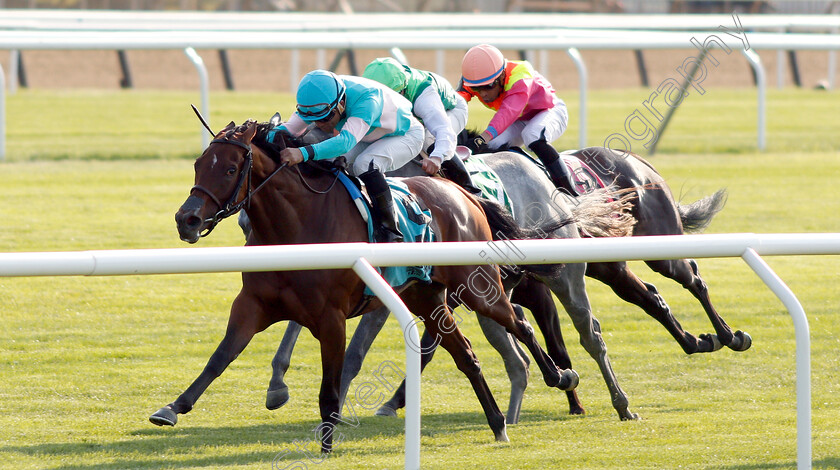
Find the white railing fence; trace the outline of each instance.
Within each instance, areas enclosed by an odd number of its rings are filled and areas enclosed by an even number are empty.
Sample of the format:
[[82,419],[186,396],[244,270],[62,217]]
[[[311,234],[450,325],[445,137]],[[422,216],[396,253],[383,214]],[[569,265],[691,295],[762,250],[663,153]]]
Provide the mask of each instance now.
[[[840,15],[806,15],[791,17],[752,15],[742,18],[731,15],[663,15],[656,16],[588,15],[565,20],[553,15],[352,15],[352,21],[345,15],[276,13],[259,15],[231,14],[177,15],[157,12],[139,16],[133,12],[88,12],[83,15],[57,11],[33,12],[25,11],[4,12],[7,18],[0,18],[0,50],[18,51],[27,50],[184,50],[199,74],[203,115],[209,116],[209,87],[206,68],[195,50],[287,49],[297,58],[300,50],[357,49],[465,50],[478,43],[490,41],[502,49],[538,51],[566,51],[578,70],[580,97],[578,146],[586,147],[587,111],[585,104],[588,89],[585,65],[579,51],[585,49],[634,50],[663,49],[695,49],[692,38],[725,37],[726,47],[741,51],[757,76],[757,148],[765,150],[765,71],[755,50],[767,49],[781,51],[820,50],[829,52],[829,76],[832,82],[835,65],[834,54],[840,47]],[[5,156],[5,118],[4,97],[0,95],[0,162]],[[296,58],[289,68],[290,84],[298,83],[300,71]],[[7,81],[11,92],[15,90],[17,75],[12,73]],[[745,38],[735,39],[720,30],[738,34],[742,27]],[[205,147],[208,139],[201,128],[201,142]],[[10,68],[15,69],[17,60],[10,56]],[[128,21],[136,26],[116,28]],[[784,33],[790,29],[810,33]],[[557,27],[572,23],[576,28]]]
[[[810,336],[805,312],[794,294],[759,255],[840,255],[840,233],[829,234],[735,234],[551,240],[531,240],[421,244],[394,244],[376,245],[367,243],[213,248],[189,248],[33,253],[0,253],[0,276],[88,276],[325,269],[339,268],[354,269],[359,275],[396,315],[402,327],[407,330],[413,344],[420,344],[408,310],[371,266],[445,265],[487,264],[486,248],[492,242],[494,251],[506,258],[494,261],[513,264],[691,258],[741,257],[783,303],[793,318],[796,342],[797,460],[799,470],[811,468],[811,427]],[[419,354],[406,343],[407,375],[405,469],[420,469],[420,379]]]

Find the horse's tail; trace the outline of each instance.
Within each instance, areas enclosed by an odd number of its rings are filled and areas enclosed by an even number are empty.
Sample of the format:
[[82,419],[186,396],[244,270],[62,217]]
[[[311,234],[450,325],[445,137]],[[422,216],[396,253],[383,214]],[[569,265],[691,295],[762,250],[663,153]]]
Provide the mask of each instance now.
[[[504,206],[494,201],[483,198],[476,198],[484,211],[495,240],[541,239],[561,228],[575,222],[573,218],[568,218],[560,220],[553,220],[539,227],[529,228],[520,226]],[[523,270],[539,276],[553,277],[559,274],[560,265],[536,264],[522,264],[518,266]]]
[[695,233],[703,231],[711,222],[713,218],[718,212],[722,210],[727,200],[727,193],[726,189],[721,189],[713,194],[695,202],[689,205],[676,204],[678,209],[684,232],[687,233]]
[[568,203],[574,219],[585,234],[595,237],[619,237],[630,236],[636,221],[630,212],[632,201],[637,197],[634,190],[618,190],[613,186],[594,190],[578,197]]

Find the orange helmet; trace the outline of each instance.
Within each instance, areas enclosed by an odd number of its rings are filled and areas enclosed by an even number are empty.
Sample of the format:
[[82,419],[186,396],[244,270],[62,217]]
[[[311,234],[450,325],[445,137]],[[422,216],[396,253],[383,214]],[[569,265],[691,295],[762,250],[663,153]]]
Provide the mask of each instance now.
[[501,74],[505,67],[506,62],[502,54],[496,47],[486,44],[480,44],[469,49],[466,53],[462,61],[462,76],[465,85],[472,87],[490,84],[494,80]]

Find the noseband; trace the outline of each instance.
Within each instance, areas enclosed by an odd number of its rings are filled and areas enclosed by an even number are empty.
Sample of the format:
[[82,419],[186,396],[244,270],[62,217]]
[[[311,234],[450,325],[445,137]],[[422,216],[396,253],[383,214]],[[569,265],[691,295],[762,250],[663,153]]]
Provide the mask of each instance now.
[[[222,204],[219,198],[209,190],[200,185],[195,185],[191,188],[191,192],[195,190],[202,192],[211,198],[212,201],[219,207],[219,211],[210,218],[204,221],[209,224],[200,235],[200,237],[205,237],[210,234],[217,224],[226,218],[236,213],[244,207],[249,209],[251,199],[255,193],[261,189],[269,180],[288,164],[284,163],[281,164],[258,186],[251,191],[251,179],[253,164],[253,154],[251,146],[236,140],[218,139],[213,139],[211,143],[219,143],[232,144],[240,147],[246,150],[245,161],[242,169],[239,174],[235,189],[229,198],[226,203]],[[247,185],[246,189],[247,193],[241,201],[236,202],[236,198],[247,181]]]

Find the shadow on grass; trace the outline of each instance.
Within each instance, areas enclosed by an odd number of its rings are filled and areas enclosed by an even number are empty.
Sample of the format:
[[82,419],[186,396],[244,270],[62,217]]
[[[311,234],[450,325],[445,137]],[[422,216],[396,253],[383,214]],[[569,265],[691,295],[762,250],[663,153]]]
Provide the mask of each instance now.
[[[294,462],[319,463],[321,459],[319,442],[314,431],[320,422],[314,420],[291,423],[263,424],[251,426],[184,427],[150,427],[133,430],[123,441],[102,443],[94,442],[69,442],[0,447],[0,453],[22,455],[53,462],[51,468],[61,470],[128,468],[172,468],[199,467],[216,468],[228,465],[263,464],[268,468],[285,468]],[[367,455],[391,456],[403,452],[404,419],[399,419],[370,416],[339,425],[335,433],[334,459],[353,450],[343,450],[344,446],[362,447],[361,452]],[[485,433],[488,444],[494,440],[483,413],[446,413],[422,416],[423,435],[440,437],[468,432]],[[370,446],[361,442],[378,438],[388,439],[395,438],[399,444],[396,448],[390,444]],[[270,450],[245,450],[255,444],[270,447]]]
[[[795,468],[798,466],[794,460],[788,463],[763,464],[739,465],[724,467],[729,470],[743,470],[766,469],[783,469]],[[817,469],[836,469],[840,468],[840,457],[826,457],[826,458],[812,461],[812,468]]]

